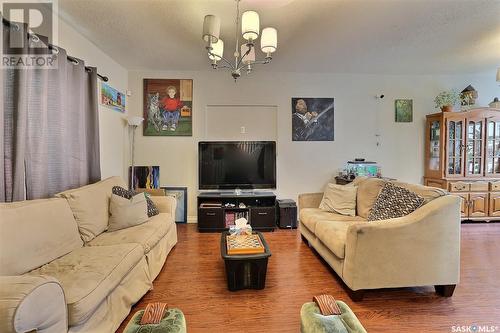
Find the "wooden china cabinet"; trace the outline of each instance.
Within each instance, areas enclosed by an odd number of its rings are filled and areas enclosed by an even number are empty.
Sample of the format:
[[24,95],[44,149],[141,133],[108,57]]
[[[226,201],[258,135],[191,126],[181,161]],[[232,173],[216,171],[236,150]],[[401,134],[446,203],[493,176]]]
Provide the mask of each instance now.
[[424,181],[425,185],[443,188],[462,198],[462,220],[483,221],[500,220],[500,109],[486,108],[477,108],[461,112],[446,112],[427,115],[426,126],[425,153],[425,170]]

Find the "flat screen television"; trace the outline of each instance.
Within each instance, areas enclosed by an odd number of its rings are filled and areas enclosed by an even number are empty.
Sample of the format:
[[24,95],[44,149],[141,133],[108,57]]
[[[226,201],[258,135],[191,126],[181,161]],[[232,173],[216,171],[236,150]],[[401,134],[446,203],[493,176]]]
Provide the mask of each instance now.
[[276,142],[272,141],[212,141],[210,142],[199,142],[198,152],[199,156],[199,188],[203,190],[216,189],[276,189]]

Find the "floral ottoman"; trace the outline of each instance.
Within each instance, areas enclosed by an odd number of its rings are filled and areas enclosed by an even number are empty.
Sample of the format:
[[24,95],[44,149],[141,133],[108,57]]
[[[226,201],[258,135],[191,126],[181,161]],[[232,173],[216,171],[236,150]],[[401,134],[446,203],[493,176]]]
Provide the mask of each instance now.
[[341,315],[330,315],[326,316],[322,315],[319,308],[315,302],[304,303],[300,311],[301,319],[301,333],[367,333],[366,331],[350,308],[342,301],[336,301],[337,304],[341,311]]
[[140,322],[144,312],[143,310],[136,312],[125,328],[123,333],[186,333],[186,323],[184,315],[181,310],[176,308],[166,309],[159,324],[147,324],[141,325]]

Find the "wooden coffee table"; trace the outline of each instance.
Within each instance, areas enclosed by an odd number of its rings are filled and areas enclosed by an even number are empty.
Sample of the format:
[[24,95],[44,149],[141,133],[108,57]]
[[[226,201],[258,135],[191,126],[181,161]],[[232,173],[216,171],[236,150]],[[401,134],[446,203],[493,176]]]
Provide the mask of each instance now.
[[225,262],[225,266],[228,288],[231,291],[235,291],[243,289],[264,289],[266,277],[268,258],[272,255],[268,245],[263,236],[260,232],[252,232],[259,236],[265,249],[264,253],[254,254],[241,254],[229,255],[227,252],[227,247],[226,236],[230,234],[225,230],[221,235],[221,255]]

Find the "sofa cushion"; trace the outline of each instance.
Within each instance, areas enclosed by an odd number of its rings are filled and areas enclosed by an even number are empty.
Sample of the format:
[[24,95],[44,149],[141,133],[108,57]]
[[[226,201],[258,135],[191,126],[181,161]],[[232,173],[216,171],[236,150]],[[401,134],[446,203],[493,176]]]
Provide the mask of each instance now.
[[81,324],[88,319],[102,302],[144,256],[141,246],[137,244],[121,244],[121,245],[90,247],[82,247],[27,274],[32,275],[48,275],[56,278],[62,285],[65,295],[68,308],[68,321],[70,326]]
[[338,258],[343,259],[345,256],[345,246],[348,226],[349,227],[352,223],[348,221],[326,221],[322,220],[324,221],[319,221],[316,225],[316,230],[315,234],[327,248],[335,254]]
[[330,183],[326,186],[322,200],[319,207],[322,210],[343,215],[354,216],[356,215],[356,198],[357,186],[345,185],[339,185]]
[[372,207],[375,202],[380,191],[387,181],[377,178],[360,178],[356,183],[358,187],[357,196],[357,215],[358,215],[366,219],[367,218]]
[[59,193],[56,196],[67,199],[72,211],[78,225],[79,231],[84,242],[88,242],[106,230],[108,226],[109,212],[109,199],[111,195],[113,186],[126,186],[120,177],[110,177],[97,183]]
[[82,247],[83,243],[78,232],[78,228],[68,203],[63,199],[53,198],[0,204],[0,275],[20,275],[39,267],[78,248]]
[[358,221],[365,221],[367,220],[359,216],[352,216],[342,215],[334,213],[324,211],[319,208],[305,208],[300,210],[300,220],[311,232],[315,233],[316,227],[317,222],[325,220],[332,221],[351,221],[349,222]]
[[109,245],[131,243],[138,243],[142,245],[145,255],[166,235],[175,223],[170,214],[165,213],[161,213],[151,218],[146,222],[140,225],[112,232],[105,232],[100,235],[87,244],[89,246],[94,246]]
[[373,221],[397,218],[405,216],[411,213],[424,204],[425,200],[420,196],[402,187],[396,186],[391,183],[386,183],[382,189],[373,207],[372,208],[368,217],[368,221]]

